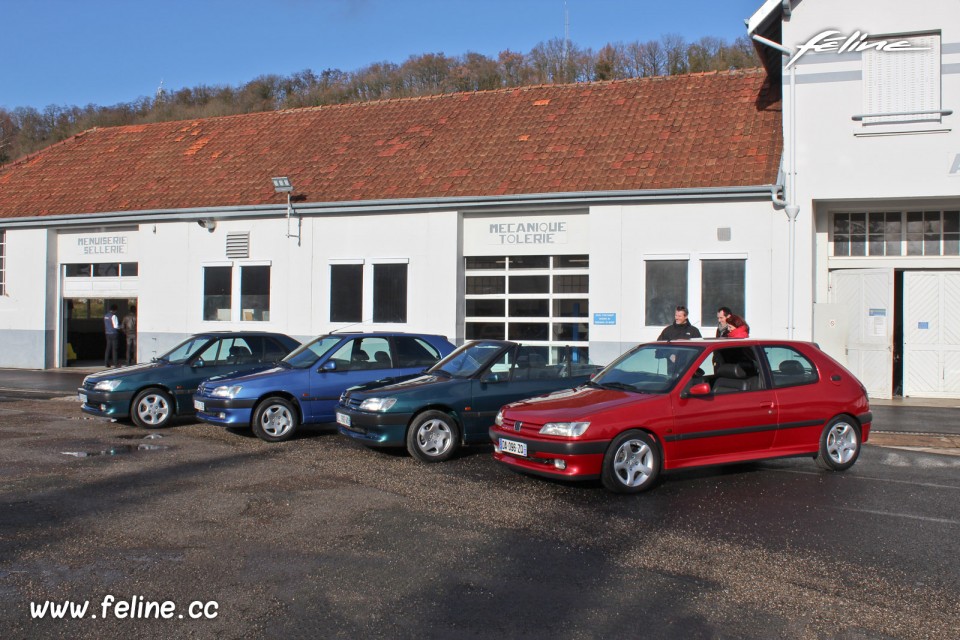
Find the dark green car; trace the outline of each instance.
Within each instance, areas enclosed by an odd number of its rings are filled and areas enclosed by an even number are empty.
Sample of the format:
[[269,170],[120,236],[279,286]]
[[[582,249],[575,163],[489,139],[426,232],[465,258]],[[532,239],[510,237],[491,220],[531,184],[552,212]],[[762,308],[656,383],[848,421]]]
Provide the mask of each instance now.
[[406,447],[411,455],[425,462],[439,462],[450,458],[461,445],[489,442],[488,431],[499,409],[505,404],[562,389],[574,387],[586,381],[599,368],[585,363],[574,362],[568,357],[554,364],[549,364],[549,348],[495,340],[482,340],[464,345],[423,373],[387,384],[377,383],[348,389],[342,396],[336,414],[340,432],[373,447]]
[[247,331],[243,332],[212,332],[197,334],[150,362],[98,372],[87,376],[78,391],[82,411],[91,415],[119,419],[130,419],[138,426],[145,428],[162,428],[176,415],[190,415],[194,413],[193,395],[201,381],[215,376],[255,372],[272,366],[301,343],[290,337],[279,333]]

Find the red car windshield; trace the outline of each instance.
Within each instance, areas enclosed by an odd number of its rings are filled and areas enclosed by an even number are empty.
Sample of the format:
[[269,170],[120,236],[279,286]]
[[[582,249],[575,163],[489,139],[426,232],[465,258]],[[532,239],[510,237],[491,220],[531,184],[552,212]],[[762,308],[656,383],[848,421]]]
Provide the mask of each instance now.
[[670,390],[689,368],[704,348],[690,345],[660,344],[642,346],[626,354],[606,368],[591,380],[591,385],[614,389],[619,389],[644,393],[664,393]]

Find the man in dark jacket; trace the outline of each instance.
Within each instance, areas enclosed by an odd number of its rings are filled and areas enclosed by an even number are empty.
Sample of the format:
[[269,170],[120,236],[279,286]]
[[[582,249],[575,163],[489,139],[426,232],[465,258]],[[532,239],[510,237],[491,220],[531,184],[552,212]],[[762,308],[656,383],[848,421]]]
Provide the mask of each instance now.
[[676,307],[674,318],[674,323],[665,327],[659,336],[657,341],[662,341],[685,340],[702,337],[700,331],[688,321],[688,309],[681,305]]

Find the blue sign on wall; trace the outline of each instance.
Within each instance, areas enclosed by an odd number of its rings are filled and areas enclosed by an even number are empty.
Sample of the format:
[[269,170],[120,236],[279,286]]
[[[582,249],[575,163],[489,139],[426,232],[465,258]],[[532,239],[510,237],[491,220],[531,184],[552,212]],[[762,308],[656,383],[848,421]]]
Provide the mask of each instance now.
[[617,323],[616,317],[617,313],[594,313],[593,318],[593,325],[616,325]]
[[921,330],[928,330],[929,328],[929,322],[918,322],[918,329]]

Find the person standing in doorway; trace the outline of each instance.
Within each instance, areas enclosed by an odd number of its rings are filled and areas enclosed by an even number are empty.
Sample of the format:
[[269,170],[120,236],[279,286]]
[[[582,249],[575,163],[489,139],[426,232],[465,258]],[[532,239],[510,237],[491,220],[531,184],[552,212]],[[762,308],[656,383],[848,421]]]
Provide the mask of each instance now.
[[119,333],[119,322],[116,313],[117,309],[117,305],[111,305],[108,311],[103,318],[106,338],[105,363],[105,367],[115,366],[119,366],[117,353]]
[[121,324],[126,340],[126,365],[136,364],[137,359],[136,355],[137,343],[137,327],[136,306],[131,305],[127,313],[123,318]]

